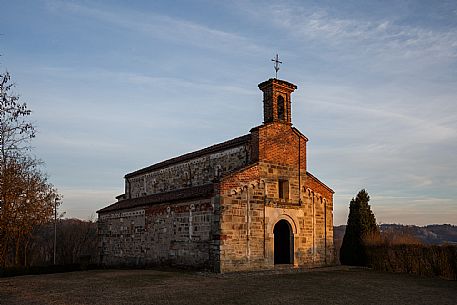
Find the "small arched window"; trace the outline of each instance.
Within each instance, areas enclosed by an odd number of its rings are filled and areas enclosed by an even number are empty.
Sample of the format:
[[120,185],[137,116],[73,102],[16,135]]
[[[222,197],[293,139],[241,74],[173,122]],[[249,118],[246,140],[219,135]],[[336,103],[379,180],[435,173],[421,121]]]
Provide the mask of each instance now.
[[279,95],[277,99],[277,108],[278,120],[283,121],[285,120],[285,101],[283,97],[283,96]]

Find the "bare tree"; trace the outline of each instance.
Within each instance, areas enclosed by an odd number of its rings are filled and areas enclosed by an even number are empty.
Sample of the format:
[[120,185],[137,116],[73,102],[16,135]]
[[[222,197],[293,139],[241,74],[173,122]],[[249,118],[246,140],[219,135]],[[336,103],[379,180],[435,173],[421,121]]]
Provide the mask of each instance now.
[[13,86],[9,72],[6,72],[0,75],[0,266],[7,266],[14,265],[18,266],[26,264],[27,256],[27,248],[30,237],[35,227],[48,221],[52,218],[55,200],[58,196],[56,189],[47,181],[47,177],[41,170],[42,163],[30,154],[31,149],[30,140],[35,137],[35,128],[29,119],[31,113],[26,104],[19,102],[19,96],[12,93]]
[[[57,243],[59,246],[57,249],[57,265],[73,265],[87,263],[96,264],[98,259],[97,234],[97,224],[91,220],[87,221],[76,219],[59,219],[57,235]],[[48,265],[52,263],[53,242],[54,226],[50,223],[35,227],[28,247],[30,252],[27,262],[28,266],[39,266]]]

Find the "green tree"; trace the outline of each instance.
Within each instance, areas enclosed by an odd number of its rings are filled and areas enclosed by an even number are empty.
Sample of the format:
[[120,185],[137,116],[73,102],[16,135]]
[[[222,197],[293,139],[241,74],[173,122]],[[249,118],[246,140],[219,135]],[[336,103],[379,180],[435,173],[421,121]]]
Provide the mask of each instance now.
[[366,239],[379,235],[379,229],[376,224],[376,220],[374,215],[370,208],[369,202],[370,198],[365,189],[363,189],[357,194],[356,198],[353,198],[350,203],[348,219],[345,233],[340,251],[340,262],[345,265],[366,266],[368,262],[365,245]]
[[35,137],[35,128],[28,118],[31,113],[26,104],[19,102],[19,96],[12,93],[13,85],[10,81],[10,74],[6,72],[0,75],[0,267],[25,265],[27,261],[27,247],[33,231],[37,226],[47,222],[52,218],[55,203],[58,196],[56,189],[47,181],[47,177],[41,170],[42,163],[30,154],[31,150],[30,140]]

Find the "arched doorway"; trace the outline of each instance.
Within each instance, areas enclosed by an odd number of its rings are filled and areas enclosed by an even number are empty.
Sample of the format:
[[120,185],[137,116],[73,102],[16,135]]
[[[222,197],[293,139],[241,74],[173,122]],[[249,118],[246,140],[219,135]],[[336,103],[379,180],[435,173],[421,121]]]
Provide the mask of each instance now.
[[278,221],[274,227],[274,264],[293,264],[294,248],[293,239],[293,234],[292,229],[288,221],[284,220]]

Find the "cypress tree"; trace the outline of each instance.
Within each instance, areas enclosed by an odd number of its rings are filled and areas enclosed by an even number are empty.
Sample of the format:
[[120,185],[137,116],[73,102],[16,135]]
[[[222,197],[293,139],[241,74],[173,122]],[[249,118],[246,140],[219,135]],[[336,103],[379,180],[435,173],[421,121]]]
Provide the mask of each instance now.
[[365,236],[373,236],[379,234],[379,229],[376,224],[376,219],[368,204],[370,197],[364,188],[357,195],[355,199],[353,198],[350,203],[348,219],[345,233],[340,251],[340,262],[345,265],[362,266],[366,266],[368,262],[364,241]]

